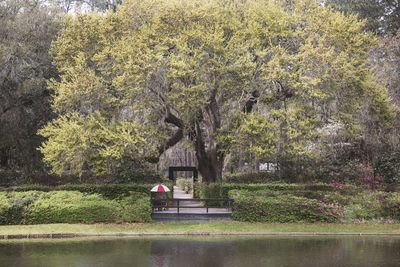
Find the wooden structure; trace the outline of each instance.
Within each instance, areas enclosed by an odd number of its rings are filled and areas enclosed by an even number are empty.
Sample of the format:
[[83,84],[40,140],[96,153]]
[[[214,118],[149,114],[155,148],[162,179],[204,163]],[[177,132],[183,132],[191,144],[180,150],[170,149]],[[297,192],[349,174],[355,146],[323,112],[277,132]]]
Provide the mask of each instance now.
[[198,177],[198,172],[196,167],[184,166],[171,166],[173,167],[169,167],[169,173],[168,178],[169,176],[169,180],[175,181],[175,177],[176,178],[174,174],[177,171],[189,171],[193,173],[193,180],[196,181],[197,181]]
[[[161,204],[155,199],[152,200],[152,208],[153,212],[160,210],[164,210],[169,212],[166,213],[175,213],[180,214],[182,211],[192,213],[208,214],[213,212],[222,213],[231,213],[233,205],[233,200],[228,198],[217,198],[195,199],[185,199],[173,198],[164,200],[165,204]],[[191,204],[194,202],[197,202],[202,205],[185,205],[184,202]]]
[[233,205],[233,200],[226,198],[191,199],[190,199],[173,198],[166,200],[166,205],[161,205],[156,201],[152,201],[152,219],[155,221],[204,221],[227,220],[231,220],[231,217]]

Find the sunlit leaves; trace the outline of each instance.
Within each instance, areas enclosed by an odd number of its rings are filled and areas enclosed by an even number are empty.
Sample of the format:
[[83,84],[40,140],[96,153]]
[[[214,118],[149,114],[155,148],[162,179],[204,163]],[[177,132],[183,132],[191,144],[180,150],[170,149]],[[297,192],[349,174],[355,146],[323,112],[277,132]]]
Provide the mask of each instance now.
[[[310,151],[310,143],[316,141],[318,129],[332,121],[342,124],[350,136],[355,136],[361,130],[360,111],[367,108],[384,123],[390,123],[394,112],[385,89],[372,81],[368,59],[369,48],[377,41],[372,35],[363,31],[364,22],[358,20],[356,16],[347,16],[320,5],[314,0],[302,0],[289,7],[272,0],[227,1],[177,0],[164,1],[158,0],[127,0],[116,13],[80,15],[68,18],[63,32],[54,44],[52,51],[55,63],[61,72],[61,80],[51,82],[55,93],[54,109],[68,118],[74,113],[84,130],[81,134],[95,132],[100,134],[90,137],[88,161],[105,166],[103,162],[115,164],[135,154],[139,160],[148,155],[141,145],[148,141],[150,147],[167,139],[163,134],[176,132],[165,120],[166,113],[171,113],[178,118],[186,133],[193,131],[195,125],[201,125],[211,145],[228,153],[231,148],[237,147],[260,158],[281,155],[301,155]],[[259,96],[251,114],[243,115],[243,107],[250,98]],[[60,121],[47,129],[68,128],[69,123]]]
[[154,142],[150,141],[149,136],[161,136],[155,129],[148,128],[138,123],[125,121],[110,123],[98,113],[94,113],[88,117],[84,117],[75,112],[67,116],[61,116],[39,132],[43,136],[49,139],[41,145],[40,151],[45,155],[44,161],[52,166],[53,173],[62,174],[66,174],[79,175],[84,168],[88,168],[98,174],[106,174],[110,173],[126,160],[130,160],[132,164],[136,164],[137,167],[141,167],[145,162],[145,158],[154,156],[157,152],[156,144],[157,139],[153,138]]

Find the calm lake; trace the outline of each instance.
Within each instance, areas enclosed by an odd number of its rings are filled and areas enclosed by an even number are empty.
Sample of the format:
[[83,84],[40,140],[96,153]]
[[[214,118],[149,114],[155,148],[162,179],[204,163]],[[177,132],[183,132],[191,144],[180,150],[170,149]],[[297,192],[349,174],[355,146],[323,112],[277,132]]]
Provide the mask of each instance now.
[[59,267],[63,266],[80,267],[90,267],[157,266],[161,267],[174,266],[204,266],[208,267],[227,266],[239,266],[252,267],[256,266],[283,267],[287,266],[322,267],[332,266],[339,267],[343,266],[378,267],[400,267],[400,237],[363,237],[355,236],[353,237],[262,237],[258,238],[234,237],[193,238],[189,237],[175,238],[130,238],[86,239],[41,240],[25,241],[0,241],[0,266],[13,267]]

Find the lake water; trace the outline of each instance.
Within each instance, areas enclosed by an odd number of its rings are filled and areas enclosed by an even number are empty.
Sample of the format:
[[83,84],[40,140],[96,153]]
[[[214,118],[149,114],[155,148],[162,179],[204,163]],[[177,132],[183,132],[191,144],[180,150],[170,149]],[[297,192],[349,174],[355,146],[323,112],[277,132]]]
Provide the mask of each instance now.
[[200,266],[212,267],[225,266],[241,266],[250,267],[259,266],[278,267],[295,266],[314,267],[326,267],[331,266],[342,267],[400,267],[400,237],[365,237],[355,236],[353,237],[265,237],[255,238],[241,237],[227,238],[223,237],[203,238],[184,237],[180,238],[130,238],[86,239],[41,240],[25,241],[0,241],[0,266],[11,267],[114,267],[137,266],[156,266],[160,267],[175,266],[189,267]]

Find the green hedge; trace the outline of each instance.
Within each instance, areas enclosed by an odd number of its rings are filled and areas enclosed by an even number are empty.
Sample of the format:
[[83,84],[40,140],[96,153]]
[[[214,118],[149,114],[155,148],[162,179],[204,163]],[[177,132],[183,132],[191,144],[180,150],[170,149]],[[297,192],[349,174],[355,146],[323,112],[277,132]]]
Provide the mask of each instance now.
[[383,199],[382,204],[383,214],[388,217],[396,220],[400,221],[400,193],[398,192],[396,193],[390,193],[387,197]]
[[[150,189],[155,185],[149,184],[67,184],[69,185],[52,186],[34,185],[30,185],[7,187],[1,187],[0,191],[11,192],[41,191],[45,192],[56,191],[76,191],[89,194],[99,194],[106,198],[113,199],[119,199],[130,195],[131,192],[139,192],[144,193],[150,196]],[[173,187],[173,182],[169,181],[165,181],[164,184],[170,188],[172,195]]]
[[323,202],[330,203],[336,203],[333,201],[325,201],[326,197],[332,193],[334,192],[320,191],[305,190],[303,191],[290,191],[284,190],[282,191],[264,190],[251,191],[247,190],[238,190],[236,189],[234,190],[229,191],[228,196],[230,198],[235,198],[241,196],[255,196],[270,197],[274,197],[284,195],[289,195],[311,199],[315,199]]
[[128,196],[119,201],[120,207],[118,211],[118,220],[122,222],[151,222],[151,215],[152,211],[149,197],[143,196],[138,198],[138,196]]
[[382,205],[382,201],[386,196],[387,193],[383,192],[378,192],[367,191],[363,192],[360,192],[351,196],[348,196],[347,203],[343,202],[345,209],[345,220],[349,221],[358,220],[367,220],[378,219],[386,217],[383,213]]
[[0,224],[30,224],[53,223],[85,223],[108,222],[147,222],[151,221],[151,212],[150,199],[147,193],[135,192],[118,199],[108,199],[98,194],[89,194],[76,191],[54,191],[50,192],[30,191],[25,192],[0,192]]
[[7,224],[8,220],[8,214],[11,207],[11,204],[10,204],[8,199],[6,195],[4,194],[0,194],[0,224]]
[[[372,220],[382,220],[391,219],[400,221],[400,193],[390,193],[379,191],[362,191],[356,194],[350,195],[338,192],[316,191],[260,191],[238,190],[231,190],[229,193],[229,197],[235,199],[246,198],[250,199],[285,198],[300,197],[300,198],[313,200],[328,205],[333,206],[343,207],[343,220],[348,222]],[[235,209],[237,205],[235,201]]]
[[234,174],[227,173],[223,175],[223,180],[228,183],[267,183],[273,181],[278,181],[279,179],[278,175],[276,173],[268,172],[257,172],[253,173],[232,173]]
[[[333,186],[329,184],[320,183],[314,184],[299,184],[277,183],[253,184],[226,183],[224,183],[222,185],[215,183],[207,184],[203,183],[205,184],[200,184],[198,190],[200,191],[198,195],[202,198],[224,198],[228,197],[229,191],[234,190],[261,191],[283,191],[296,192],[294,191],[303,192],[330,192],[336,190]],[[346,194],[352,193],[357,189],[353,186],[346,186],[339,191]]]
[[114,222],[116,216],[113,212],[117,212],[118,203],[114,200],[105,200],[98,194],[86,195],[80,192],[70,191],[59,191],[55,192],[44,194],[29,207],[27,216],[29,223],[35,224],[52,223],[84,223],[107,222]]
[[293,196],[285,195],[286,196],[268,197],[244,197],[242,196],[235,199],[234,208],[232,216],[234,220],[254,222],[279,222],[283,223],[290,222],[339,222],[343,215],[343,211],[341,207],[336,205],[330,205],[316,200]]

